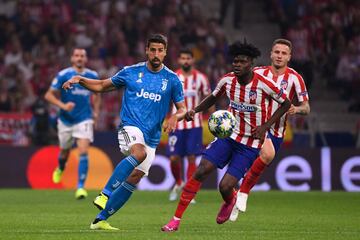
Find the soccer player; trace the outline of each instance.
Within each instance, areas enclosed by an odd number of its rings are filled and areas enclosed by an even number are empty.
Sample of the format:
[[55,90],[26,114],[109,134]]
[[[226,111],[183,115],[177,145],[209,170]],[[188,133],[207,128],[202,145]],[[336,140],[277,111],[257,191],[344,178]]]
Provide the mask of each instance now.
[[[92,111],[91,102],[91,92],[79,85],[75,86],[71,91],[66,91],[61,88],[63,83],[75,76],[81,76],[93,79],[98,79],[98,73],[85,67],[87,60],[86,50],[81,48],[76,48],[72,51],[71,62],[72,66],[61,71],[57,75],[53,80],[49,89],[45,94],[45,99],[60,108],[58,123],[58,134],[60,149],[60,153],[58,159],[58,166],[53,173],[53,183],[61,183],[61,179],[70,151],[75,139],[79,152],[78,179],[77,190],[74,196],[78,199],[84,199],[88,194],[84,188],[88,170],[88,149],[93,139],[93,126],[97,119],[100,109],[101,99],[98,94],[93,94],[93,99],[94,111]],[[57,97],[60,92],[60,98]]]
[[[277,121],[272,125],[269,131],[259,155],[244,178],[237,196],[238,196],[236,206],[239,211],[234,210],[230,219],[230,220],[235,221],[239,212],[245,212],[246,210],[248,196],[250,191],[258,181],[261,175],[266,168],[272,161],[279,150],[282,143],[285,132],[287,116],[295,114],[307,115],[310,112],[309,99],[308,93],[302,76],[293,69],[288,67],[288,63],[291,57],[292,45],[290,41],[285,39],[276,39],[272,45],[272,49],[270,54],[271,64],[270,66],[259,67],[255,68],[255,72],[270,78],[284,90],[288,93],[288,98],[292,101],[296,96],[300,105],[298,106],[291,105],[291,106],[287,114],[285,114]],[[271,101],[269,105],[269,112],[274,113],[280,106],[276,101]]]
[[177,75],[165,66],[164,67],[163,61],[166,55],[167,45],[167,41],[166,37],[160,34],[155,34],[150,37],[147,42],[146,49],[147,61],[139,63],[135,65],[125,67],[111,78],[97,81],[79,76],[74,77],[63,85],[63,89],[69,89],[79,84],[92,91],[97,92],[102,92],[114,90],[123,87],[124,92],[120,114],[121,121],[118,134],[119,146],[123,154],[128,155],[116,167],[111,177],[98,197],[94,200],[94,204],[100,209],[102,209],[90,226],[91,229],[116,230],[118,229],[111,226],[106,220],[121,208],[129,199],[136,186],[143,176],[147,175],[150,167],[155,157],[155,151],[160,139],[162,124],[171,104],[174,103],[177,110],[163,125],[164,131],[169,133],[175,130],[177,121],[182,120],[186,112],[183,93],[182,85]]
[[[187,181],[192,176],[196,169],[196,155],[200,154],[202,147],[202,113],[197,113],[194,117],[194,121],[190,122],[187,122],[183,120],[177,123],[176,129],[174,133],[170,133],[169,136],[167,148],[167,152],[170,157],[170,165],[171,171],[175,180],[175,184],[170,193],[169,200],[173,201],[177,200],[179,194],[185,184],[182,179],[181,173],[182,168],[181,163],[183,157],[187,156],[188,164],[186,177]],[[210,94],[210,85],[206,76],[198,70],[194,68],[194,60],[192,51],[189,49],[182,49],[179,54],[178,63],[182,67],[175,72],[183,83],[185,105],[187,109],[192,109],[200,103],[201,99]],[[191,202],[195,204],[195,199]]]
[[[260,51],[254,46],[245,42],[236,42],[229,47],[229,52],[233,59],[233,72],[227,74],[221,78],[214,91],[208,96],[194,109],[187,112],[186,119],[191,121],[195,113],[203,111],[213,105],[220,96],[226,94],[230,101],[229,111],[233,113],[237,121],[234,131],[230,137],[222,139],[215,139],[206,149],[203,153],[202,159],[193,176],[186,184],[183,189],[175,214],[169,222],[161,228],[163,231],[170,232],[178,230],[182,216],[191,201],[199,190],[203,181],[214,170],[228,165],[228,169],[219,183],[219,189],[224,201],[217,216],[216,220],[218,224],[222,224],[228,220],[236,202],[236,193],[234,188],[258,155],[266,134],[272,124],[276,121],[289,109],[291,104],[283,90],[278,87],[268,78],[262,76],[252,70],[253,60],[260,55]],[[271,98],[277,101],[281,106],[269,118],[267,106]]]

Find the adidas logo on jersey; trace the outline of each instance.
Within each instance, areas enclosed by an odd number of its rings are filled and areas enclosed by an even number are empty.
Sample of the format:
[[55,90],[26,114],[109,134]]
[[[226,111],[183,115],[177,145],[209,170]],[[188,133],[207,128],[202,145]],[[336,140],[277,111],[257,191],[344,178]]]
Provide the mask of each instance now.
[[161,95],[153,93],[151,93],[147,92],[143,89],[142,88],[140,93],[137,93],[135,94],[139,97],[144,97],[142,98],[153,100],[155,102],[160,102],[161,98]]

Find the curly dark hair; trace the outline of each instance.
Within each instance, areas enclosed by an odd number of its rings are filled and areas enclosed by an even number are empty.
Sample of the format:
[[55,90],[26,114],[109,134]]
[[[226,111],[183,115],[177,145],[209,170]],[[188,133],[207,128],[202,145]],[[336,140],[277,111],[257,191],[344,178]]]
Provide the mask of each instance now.
[[260,50],[258,48],[251,44],[246,42],[246,40],[245,38],[243,42],[237,41],[230,45],[229,48],[229,54],[233,57],[235,57],[239,55],[244,55],[254,59],[260,56],[261,54]]

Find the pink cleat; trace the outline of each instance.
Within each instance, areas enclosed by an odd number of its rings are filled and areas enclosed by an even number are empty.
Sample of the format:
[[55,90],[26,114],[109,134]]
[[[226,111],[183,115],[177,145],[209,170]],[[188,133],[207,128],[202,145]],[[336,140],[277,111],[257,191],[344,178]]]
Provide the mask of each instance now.
[[233,209],[236,203],[237,198],[236,195],[235,195],[231,202],[229,204],[225,202],[223,203],[217,216],[216,221],[218,224],[222,224],[226,222],[229,219]]
[[160,229],[164,232],[174,232],[178,230],[180,224],[180,220],[181,219],[177,220],[173,218],[170,221]]

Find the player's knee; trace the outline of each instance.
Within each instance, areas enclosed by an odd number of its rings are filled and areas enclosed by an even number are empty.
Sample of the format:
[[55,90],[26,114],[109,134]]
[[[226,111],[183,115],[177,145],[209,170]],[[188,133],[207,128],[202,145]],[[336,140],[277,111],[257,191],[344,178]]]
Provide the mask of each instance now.
[[136,145],[138,146],[133,146],[131,150],[131,154],[140,162],[142,162],[146,159],[147,155],[145,146],[138,144]]
[[172,155],[174,156],[170,156],[170,161],[173,163],[177,163],[181,161],[181,157],[177,155]]
[[201,161],[200,165],[197,168],[194,174],[194,178],[199,181],[204,181],[209,174],[211,173],[214,168],[214,165],[208,161]]
[[275,151],[272,149],[262,149],[260,153],[260,157],[263,162],[268,165],[269,164],[271,163],[274,158],[275,154]]

